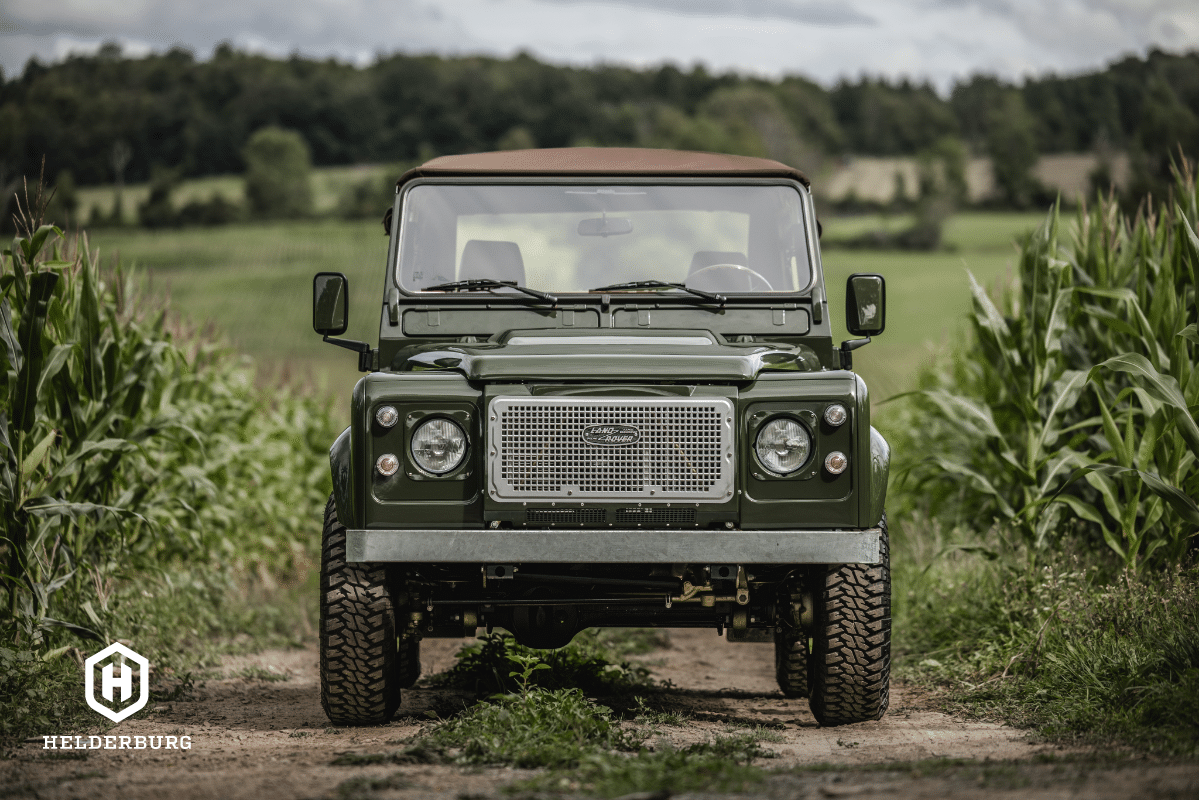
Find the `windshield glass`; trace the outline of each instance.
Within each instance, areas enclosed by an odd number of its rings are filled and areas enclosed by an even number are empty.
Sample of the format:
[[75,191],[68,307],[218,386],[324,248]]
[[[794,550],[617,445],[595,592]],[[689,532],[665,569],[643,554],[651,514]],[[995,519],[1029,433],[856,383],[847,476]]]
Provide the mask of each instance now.
[[580,292],[632,281],[676,282],[708,292],[790,292],[805,288],[812,278],[801,201],[796,187],[773,185],[424,185],[415,186],[406,193],[401,228],[399,275],[401,285],[411,292],[454,281],[485,279],[508,281],[546,292]]

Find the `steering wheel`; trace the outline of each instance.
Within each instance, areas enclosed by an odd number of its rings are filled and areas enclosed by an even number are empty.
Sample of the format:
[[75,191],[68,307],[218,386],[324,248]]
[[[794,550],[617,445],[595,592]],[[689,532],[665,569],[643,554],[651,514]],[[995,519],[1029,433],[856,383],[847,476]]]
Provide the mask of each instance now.
[[[690,274],[685,282],[689,287],[710,291],[773,291],[773,287],[765,277],[758,272],[744,265],[729,263],[709,265]],[[745,286],[737,285],[744,282]]]

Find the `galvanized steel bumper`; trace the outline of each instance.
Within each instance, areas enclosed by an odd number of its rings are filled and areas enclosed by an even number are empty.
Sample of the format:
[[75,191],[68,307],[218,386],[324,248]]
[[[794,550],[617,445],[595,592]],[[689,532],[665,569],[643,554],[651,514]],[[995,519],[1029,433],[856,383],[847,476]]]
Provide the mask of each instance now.
[[847,563],[875,564],[879,561],[881,528],[856,531],[818,530],[745,531],[629,530],[451,530],[429,529],[347,530],[347,562],[463,563],[593,563],[597,564],[640,563],[828,564]]

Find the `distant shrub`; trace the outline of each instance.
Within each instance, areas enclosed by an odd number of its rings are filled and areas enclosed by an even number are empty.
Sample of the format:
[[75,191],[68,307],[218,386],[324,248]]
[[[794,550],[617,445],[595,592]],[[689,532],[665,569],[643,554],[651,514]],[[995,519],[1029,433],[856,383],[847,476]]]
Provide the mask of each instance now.
[[156,166],[153,171],[148,198],[137,206],[138,223],[149,229],[158,229],[179,226],[179,218],[172,202],[172,194],[181,180],[181,170]]
[[311,160],[309,147],[299,133],[272,126],[260,129],[249,140],[241,152],[246,164],[245,192],[252,214],[262,218],[296,218],[309,215],[312,205],[312,192],[310,184]]
[[215,192],[208,200],[193,200],[184,205],[177,213],[179,224],[185,226],[205,226],[209,227],[229,224],[240,220],[242,215],[242,208],[235,203],[229,201],[219,192]]

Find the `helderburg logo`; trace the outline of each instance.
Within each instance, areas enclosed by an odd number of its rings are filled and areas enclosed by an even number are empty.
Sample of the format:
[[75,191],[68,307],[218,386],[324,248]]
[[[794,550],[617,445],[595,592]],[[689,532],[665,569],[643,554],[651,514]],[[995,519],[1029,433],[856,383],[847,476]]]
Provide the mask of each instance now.
[[[85,663],[85,699],[90,707],[115,723],[120,722],[143,708],[149,700],[149,660],[118,642],[111,645],[87,659]],[[134,694],[134,663],[138,667],[137,698],[129,705],[121,707]],[[101,696],[97,698],[96,671],[101,673],[99,690]]]
[[641,440],[641,434],[638,428],[628,425],[592,425],[584,428],[582,432],[582,440],[588,444],[607,447],[620,446],[625,446],[637,443]]

